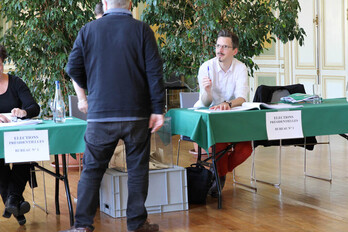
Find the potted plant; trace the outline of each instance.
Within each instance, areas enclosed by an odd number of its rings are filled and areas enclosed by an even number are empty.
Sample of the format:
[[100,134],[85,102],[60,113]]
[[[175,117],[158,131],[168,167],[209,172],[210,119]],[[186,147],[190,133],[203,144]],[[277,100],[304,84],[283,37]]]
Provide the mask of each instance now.
[[[161,55],[164,61],[164,75],[167,80],[173,75],[179,77],[183,75],[188,80],[193,79],[197,76],[198,70],[201,64],[214,56],[214,46],[217,34],[222,29],[228,29],[237,34],[240,40],[239,54],[235,57],[245,63],[249,70],[249,74],[253,75],[254,70],[258,69],[252,58],[261,54],[264,50],[265,46],[278,38],[281,42],[285,43],[292,40],[297,39],[300,45],[303,45],[305,33],[303,29],[299,27],[296,21],[300,7],[298,0],[287,1],[281,0],[262,0],[258,1],[252,0],[198,0],[194,1],[190,0],[181,0],[177,1],[165,0],[134,0],[133,4],[146,3],[146,7],[142,15],[142,19],[149,24],[156,26]],[[195,80],[189,83],[196,85]]]
[[[55,80],[60,81],[66,107],[69,94],[74,95],[73,85],[64,70],[68,57],[80,28],[86,23],[94,19],[93,14],[93,10],[96,4],[100,0],[65,0],[55,1],[43,0],[15,1],[5,0],[1,2],[0,10],[2,18],[11,25],[8,30],[4,31],[4,35],[1,39],[9,54],[9,61],[13,63],[16,67],[13,74],[23,78],[41,107],[41,116],[47,116],[51,114],[48,102],[54,98]],[[69,159],[69,166],[78,166],[78,161],[74,159]]]
[[47,116],[51,114],[48,103],[50,99],[54,99],[55,80],[59,80],[61,84],[63,95],[67,104],[68,94],[74,94],[72,85],[64,70],[70,52],[72,48],[78,32],[83,25],[89,21],[93,20],[93,10],[96,4],[100,0],[63,0],[57,1],[41,0],[17,1],[3,0],[0,7],[1,17],[7,21],[11,26],[5,31],[1,41],[5,46],[9,54],[9,61],[13,63],[16,67],[13,74],[23,78],[32,92],[35,98],[41,106],[41,110],[42,116]]

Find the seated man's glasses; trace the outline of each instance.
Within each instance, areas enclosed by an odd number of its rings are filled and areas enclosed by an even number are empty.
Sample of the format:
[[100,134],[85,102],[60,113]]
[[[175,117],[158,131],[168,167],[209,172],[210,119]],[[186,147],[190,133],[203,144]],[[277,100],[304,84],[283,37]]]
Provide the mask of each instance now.
[[224,45],[217,44],[215,45],[216,49],[221,49],[219,48],[225,49],[223,50],[230,48],[234,48],[232,46]]

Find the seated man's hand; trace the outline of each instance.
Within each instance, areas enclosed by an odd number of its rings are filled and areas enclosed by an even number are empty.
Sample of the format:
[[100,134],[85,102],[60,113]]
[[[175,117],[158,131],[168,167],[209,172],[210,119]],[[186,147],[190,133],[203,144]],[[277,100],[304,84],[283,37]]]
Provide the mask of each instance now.
[[211,79],[210,79],[207,77],[203,77],[202,81],[202,85],[206,92],[209,93],[211,92],[212,83]]
[[11,110],[11,112],[12,116],[19,117],[17,118],[22,118],[27,116],[27,112],[24,110],[17,108],[15,108]]
[[7,117],[1,114],[0,115],[0,123],[9,123],[10,121]]
[[78,103],[78,109],[82,112],[86,114],[88,110],[88,103],[86,99],[82,100],[79,100]]
[[149,128],[152,128],[151,133],[155,133],[157,131],[163,126],[164,120],[164,116],[161,114],[151,114],[149,122]]
[[227,102],[223,102],[215,106],[209,108],[209,109],[214,110],[230,110],[231,108]]

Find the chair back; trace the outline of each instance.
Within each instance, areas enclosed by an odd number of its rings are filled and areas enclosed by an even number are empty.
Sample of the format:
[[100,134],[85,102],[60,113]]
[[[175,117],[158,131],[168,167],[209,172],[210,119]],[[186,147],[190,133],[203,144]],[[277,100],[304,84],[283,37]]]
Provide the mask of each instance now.
[[78,109],[78,100],[77,96],[71,95],[69,95],[69,116],[71,117],[75,117],[83,120],[87,120],[87,114],[86,114],[82,112]]
[[[181,92],[179,93],[180,99],[180,108],[188,108],[193,107],[195,103],[199,100],[199,92]],[[189,141],[193,142],[190,138],[186,136],[180,135],[181,140]]]
[[280,89],[275,91],[274,91],[272,95],[271,102],[272,103],[279,102],[282,97],[285,97],[290,95],[290,92],[286,89]]
[[199,100],[199,92],[181,92],[179,93],[180,99],[180,108],[188,108],[193,107],[195,103]]
[[294,93],[305,93],[304,85],[300,84],[293,84],[295,85],[279,86],[272,86],[260,85],[256,90],[253,101],[256,102],[266,102],[264,103],[278,102],[280,99],[280,97],[287,96]]

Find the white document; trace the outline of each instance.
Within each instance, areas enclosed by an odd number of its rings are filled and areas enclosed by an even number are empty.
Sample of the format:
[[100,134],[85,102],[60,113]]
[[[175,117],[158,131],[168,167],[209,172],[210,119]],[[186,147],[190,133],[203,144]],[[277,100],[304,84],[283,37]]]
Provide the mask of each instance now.
[[302,122],[301,115],[301,111],[289,111],[267,112],[266,115],[266,125],[268,140],[284,139],[299,138],[303,138]]
[[[0,114],[4,116],[12,123],[13,122],[17,122],[17,118],[18,119],[16,116],[12,116],[12,113],[2,113]],[[4,123],[7,124],[9,123]]]
[[218,110],[204,109],[200,109],[194,110],[198,112],[211,113],[224,113],[240,111],[256,110],[269,109],[278,109],[282,110],[286,109],[299,108],[303,107],[303,105],[295,105],[282,103],[274,104],[268,104],[260,102],[244,102],[242,105],[242,106],[233,107],[232,109],[228,110]]
[[24,162],[49,160],[49,151],[48,130],[31,130],[27,131],[22,131],[4,132],[4,151],[5,163],[11,163]]
[[251,109],[285,109],[300,108],[304,106],[302,105],[297,105],[282,103],[270,104],[259,102],[245,102],[242,104],[242,108],[243,107]]
[[24,120],[18,119],[17,122],[1,123],[0,122],[0,127],[18,126],[25,125],[33,125],[37,124],[42,123],[42,120],[34,119],[36,120],[30,119]]

